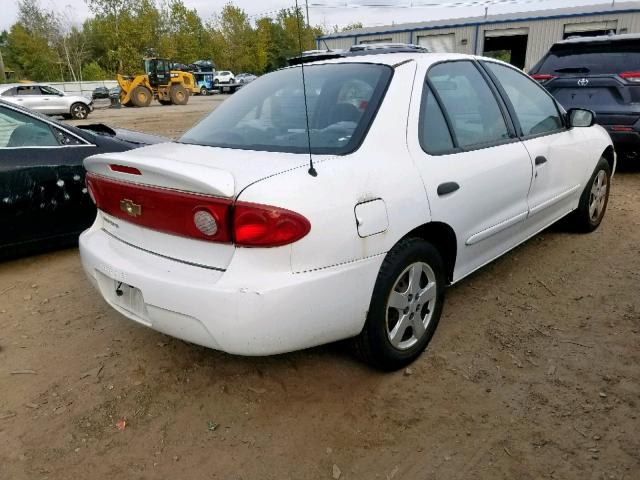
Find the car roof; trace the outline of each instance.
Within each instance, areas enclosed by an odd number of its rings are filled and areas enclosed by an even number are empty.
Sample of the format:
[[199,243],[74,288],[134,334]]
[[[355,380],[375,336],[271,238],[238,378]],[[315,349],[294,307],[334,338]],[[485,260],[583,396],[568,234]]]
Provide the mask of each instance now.
[[471,55],[452,53],[429,53],[425,52],[417,53],[375,53],[373,50],[371,54],[335,58],[331,58],[303,64],[306,65],[322,64],[359,63],[372,63],[391,66],[395,66],[410,61],[415,61],[418,63],[433,63],[446,60],[479,58]]
[[640,40],[640,34],[616,34],[614,35],[602,35],[590,37],[577,37],[569,38],[565,40],[555,43],[555,45],[580,44],[606,42],[630,40]]

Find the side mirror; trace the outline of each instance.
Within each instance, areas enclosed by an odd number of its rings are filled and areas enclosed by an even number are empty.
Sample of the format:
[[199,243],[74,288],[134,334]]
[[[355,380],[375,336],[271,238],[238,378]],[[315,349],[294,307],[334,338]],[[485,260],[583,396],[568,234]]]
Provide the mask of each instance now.
[[595,124],[596,114],[590,110],[577,108],[573,108],[567,112],[568,120],[570,127],[590,127]]

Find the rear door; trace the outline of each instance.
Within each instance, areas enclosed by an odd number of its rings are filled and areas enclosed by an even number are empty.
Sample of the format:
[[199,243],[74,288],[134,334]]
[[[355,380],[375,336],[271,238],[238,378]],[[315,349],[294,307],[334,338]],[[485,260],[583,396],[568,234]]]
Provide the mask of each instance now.
[[542,225],[548,224],[569,212],[576,203],[581,191],[581,181],[584,176],[584,156],[582,152],[583,138],[576,130],[567,129],[558,106],[552,97],[534,81],[513,67],[484,60],[482,64],[491,76],[504,97],[512,116],[516,129],[534,164],[533,179],[528,197],[529,213],[527,222]]
[[40,87],[36,85],[27,85],[16,86],[16,91],[14,99],[14,103],[27,108],[35,109],[39,109],[41,101],[41,96]]
[[420,102],[412,102],[408,135],[409,148],[427,189],[432,221],[448,223],[457,234],[457,257],[454,281],[485,264],[519,243],[522,239],[520,233],[528,212],[527,197],[532,179],[532,163],[527,151],[516,135],[504,104],[477,63],[465,60],[439,63],[430,67],[428,73],[422,72],[422,97]]
[[640,119],[640,110],[638,106],[640,99],[640,40],[618,40],[612,39],[589,42],[571,42],[554,45],[548,54],[532,72],[533,76],[566,108],[587,108],[593,110],[598,114],[597,121],[604,125],[630,125]]

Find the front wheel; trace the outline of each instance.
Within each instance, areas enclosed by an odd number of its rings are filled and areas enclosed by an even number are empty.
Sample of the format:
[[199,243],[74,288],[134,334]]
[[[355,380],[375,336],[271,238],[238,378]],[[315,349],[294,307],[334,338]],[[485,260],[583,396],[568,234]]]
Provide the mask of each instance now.
[[444,299],[445,279],[442,259],[437,249],[430,243],[418,238],[407,238],[398,243],[385,257],[376,281],[365,325],[362,331],[353,341],[355,351],[364,361],[384,370],[392,370],[401,368],[415,360],[427,346],[435,331],[441,315]]
[[185,87],[179,84],[171,86],[170,92],[170,96],[171,102],[175,105],[187,105],[189,98],[189,94]]
[[87,118],[89,113],[89,108],[84,104],[80,103],[76,103],[71,106],[70,112],[71,118],[81,120]]
[[206,87],[202,86],[204,87],[201,87],[200,91],[200,95],[205,96],[206,96],[208,92]]
[[601,158],[596,167],[580,198],[578,208],[571,214],[571,218],[573,225],[578,231],[588,233],[594,231],[601,223],[607,208],[610,189],[611,168],[605,158]]

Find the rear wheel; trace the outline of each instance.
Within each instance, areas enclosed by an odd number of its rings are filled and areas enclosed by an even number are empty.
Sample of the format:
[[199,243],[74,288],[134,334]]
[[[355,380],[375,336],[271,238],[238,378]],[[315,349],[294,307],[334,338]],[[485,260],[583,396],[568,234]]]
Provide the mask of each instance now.
[[180,105],[185,105],[188,103],[189,95],[187,90],[181,85],[173,85],[170,90],[170,97],[173,104]]
[[601,158],[596,167],[580,198],[578,208],[572,213],[570,218],[576,230],[587,233],[594,231],[601,223],[607,208],[610,188],[611,169],[606,159]]
[[427,346],[435,331],[442,311],[445,283],[443,262],[439,253],[433,245],[419,238],[407,238],[398,243],[387,255],[381,267],[374,289],[366,322],[362,331],[353,341],[355,351],[364,361],[384,370],[392,370],[400,368],[415,360]]
[[131,97],[131,101],[135,106],[140,107],[146,107],[150,105],[152,99],[152,95],[151,91],[147,88],[139,85],[132,90]]
[[80,103],[74,103],[70,109],[70,114],[73,119],[77,119],[81,120],[87,118],[89,113],[89,109],[86,104]]

